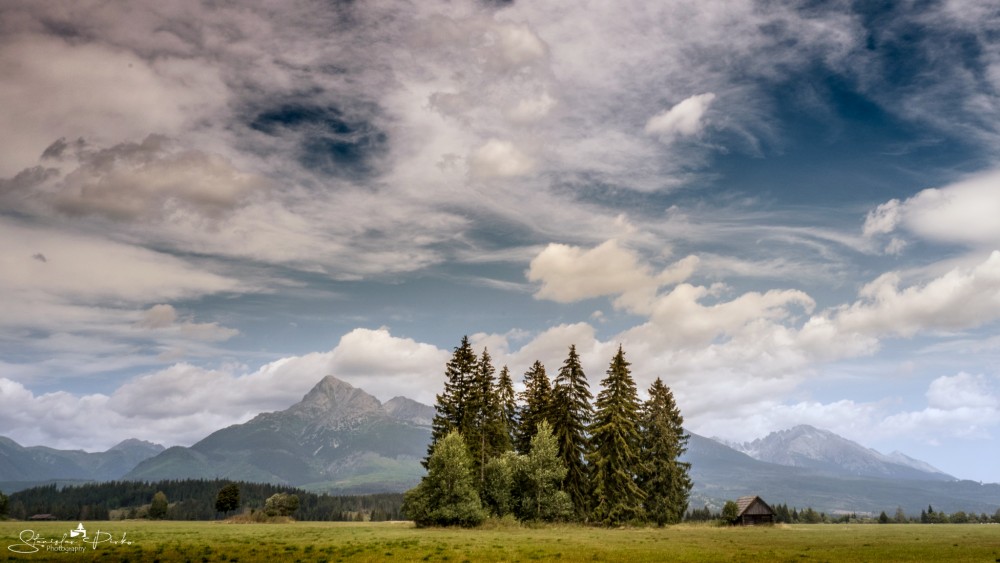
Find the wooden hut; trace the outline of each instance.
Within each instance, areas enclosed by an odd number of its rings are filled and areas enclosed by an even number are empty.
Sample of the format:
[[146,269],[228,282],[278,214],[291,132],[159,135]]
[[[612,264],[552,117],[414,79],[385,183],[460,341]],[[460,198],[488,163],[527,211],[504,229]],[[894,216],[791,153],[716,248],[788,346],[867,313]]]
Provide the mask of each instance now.
[[775,519],[774,512],[771,507],[758,496],[745,496],[740,498],[736,501],[737,507],[737,518],[736,522],[740,525],[774,524]]

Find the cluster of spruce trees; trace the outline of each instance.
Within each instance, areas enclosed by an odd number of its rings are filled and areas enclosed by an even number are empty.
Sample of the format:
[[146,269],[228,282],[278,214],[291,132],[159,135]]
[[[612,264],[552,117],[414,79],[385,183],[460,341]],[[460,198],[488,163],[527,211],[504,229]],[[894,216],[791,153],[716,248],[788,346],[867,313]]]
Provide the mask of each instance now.
[[690,489],[689,464],[679,461],[689,438],[682,428],[683,420],[670,389],[658,378],[648,390],[649,398],[641,403],[622,347],[612,359],[595,402],[574,345],[553,382],[538,360],[524,375],[524,390],[516,395],[508,368],[504,366],[497,375],[487,348],[478,357],[465,336],[446,365],[445,388],[437,397],[432,439],[425,465],[429,472],[418,486],[405,494],[403,512],[419,525],[478,525],[488,516],[548,521],[571,520],[609,525],[650,522],[662,525],[681,521],[687,508]]

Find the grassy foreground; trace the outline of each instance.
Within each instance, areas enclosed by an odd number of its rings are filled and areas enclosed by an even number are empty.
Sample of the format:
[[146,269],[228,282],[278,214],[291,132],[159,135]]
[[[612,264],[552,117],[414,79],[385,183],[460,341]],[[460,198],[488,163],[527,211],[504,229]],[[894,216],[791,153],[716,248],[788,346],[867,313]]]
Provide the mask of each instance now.
[[0,561],[129,561],[134,562],[281,561],[326,562],[347,561],[585,561],[881,561],[902,562],[951,561],[1000,562],[1000,525],[804,525],[749,528],[720,528],[685,524],[668,528],[606,529],[577,526],[505,527],[470,530],[456,529],[415,529],[411,523],[349,523],[229,524],[210,522],[116,521],[84,523],[90,538],[104,541],[83,544],[68,534],[75,524],[64,522],[0,522]]

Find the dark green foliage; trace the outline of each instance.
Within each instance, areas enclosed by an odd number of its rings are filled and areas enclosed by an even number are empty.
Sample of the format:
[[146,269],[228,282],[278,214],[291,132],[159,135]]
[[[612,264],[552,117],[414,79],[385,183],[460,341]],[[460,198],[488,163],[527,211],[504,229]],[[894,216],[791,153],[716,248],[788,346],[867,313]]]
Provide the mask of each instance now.
[[165,492],[159,491],[153,495],[148,514],[151,519],[162,519],[166,517],[169,504]]
[[504,447],[501,451],[507,451],[514,448],[515,438],[515,432],[517,428],[517,411],[516,398],[512,380],[509,370],[505,364],[500,372],[497,384],[497,399],[499,403],[501,418],[506,436]]
[[555,379],[550,410],[550,418],[554,435],[559,448],[559,455],[567,469],[567,473],[563,483],[563,489],[569,495],[578,517],[584,518],[589,511],[590,481],[585,456],[588,449],[588,440],[586,431],[593,414],[591,403],[592,395],[578,356],[574,346],[570,346],[568,356]]
[[595,413],[591,433],[591,445],[590,462],[593,468],[593,520],[607,525],[614,525],[642,519],[645,494],[637,484],[637,473],[643,464],[640,455],[639,402],[634,381],[631,376],[623,351],[620,346],[607,371],[607,376],[601,383],[603,388],[597,397]]
[[282,492],[274,494],[265,501],[264,511],[269,516],[290,516],[297,511],[300,505],[300,501],[297,495]]
[[452,358],[446,364],[446,377],[443,393],[436,395],[436,412],[432,424],[432,439],[427,451],[429,456],[422,464],[427,468],[429,458],[436,444],[452,431],[464,432],[472,425],[472,414],[468,407],[467,400],[472,394],[472,386],[476,373],[478,361],[467,336],[463,336],[461,343],[454,351]]
[[0,517],[6,514],[8,509],[9,501],[8,497],[0,490]]
[[641,456],[644,463],[639,473],[639,483],[646,495],[644,506],[648,518],[658,525],[679,523],[687,508],[690,491],[693,485],[689,475],[690,464],[678,460],[685,451],[689,436],[683,430],[683,418],[675,402],[671,391],[658,377],[649,389],[649,398],[643,405],[641,413]]
[[730,524],[735,524],[737,521],[739,510],[738,506],[735,501],[727,500],[724,506],[721,515],[723,521]]
[[518,453],[527,454],[530,450],[531,439],[536,435],[538,426],[543,420],[548,420],[550,412],[551,394],[551,386],[544,367],[539,361],[535,361],[531,368],[524,375],[525,390],[519,394],[522,405],[520,411],[515,443]]
[[720,519],[721,515],[718,513],[712,513],[708,506],[705,506],[700,509],[691,509],[687,514],[685,518],[688,521],[703,522]]
[[467,400],[468,409],[471,415],[469,427],[459,430],[465,438],[471,454],[478,485],[482,486],[484,478],[484,468],[487,461],[510,449],[509,436],[506,429],[499,392],[500,390],[495,379],[495,371],[488,350],[484,349],[478,362]]
[[[174,501],[167,510],[166,520],[213,520],[217,515],[215,504],[220,488],[233,483],[226,480],[177,480],[150,483],[129,481],[97,483],[61,488],[51,485],[23,490],[11,495],[11,517],[22,519],[40,513],[51,513],[61,520],[108,520],[112,511],[127,511],[145,505],[156,492],[161,491]],[[401,520],[402,495],[398,493],[344,496],[319,495],[296,489],[291,489],[300,498],[300,507],[296,515],[297,520],[350,521],[360,517],[372,520]],[[267,498],[277,493],[290,491],[286,486],[272,484],[239,482],[241,502],[245,510],[263,510]]]
[[220,489],[216,499],[215,507],[217,512],[228,513],[235,510],[239,507],[240,497],[240,493],[239,486],[234,483],[230,483]]
[[486,513],[482,506],[473,475],[473,464],[461,434],[453,431],[440,440],[435,445],[428,461],[428,473],[418,486],[404,494],[403,512],[419,526],[476,526],[485,519]]

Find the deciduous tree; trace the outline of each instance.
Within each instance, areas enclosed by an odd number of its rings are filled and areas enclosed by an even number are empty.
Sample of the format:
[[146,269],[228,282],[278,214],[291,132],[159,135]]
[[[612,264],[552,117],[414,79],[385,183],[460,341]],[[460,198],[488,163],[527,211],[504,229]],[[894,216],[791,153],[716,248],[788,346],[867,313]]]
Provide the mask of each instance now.
[[229,512],[234,511],[239,507],[240,499],[240,491],[238,486],[234,483],[230,483],[221,488],[218,493],[215,504],[216,511],[228,514]]
[[474,526],[482,522],[486,515],[476,488],[472,462],[463,438],[458,432],[453,431],[434,444],[428,463],[427,474],[416,487],[405,493],[404,497],[403,512],[419,526],[449,526],[453,525]]
[[150,519],[162,519],[166,517],[168,506],[168,500],[165,493],[163,491],[159,491],[153,496],[148,513]]

